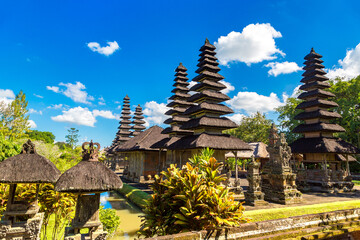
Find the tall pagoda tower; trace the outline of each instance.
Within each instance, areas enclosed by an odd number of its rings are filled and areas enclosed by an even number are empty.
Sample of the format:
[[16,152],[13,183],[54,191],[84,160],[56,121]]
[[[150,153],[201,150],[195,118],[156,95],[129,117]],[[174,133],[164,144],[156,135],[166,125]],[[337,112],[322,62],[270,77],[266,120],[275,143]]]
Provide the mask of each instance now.
[[190,97],[188,85],[189,85],[187,75],[187,70],[181,62],[175,70],[176,74],[174,79],[175,83],[173,85],[174,89],[170,92],[175,93],[168,99],[173,100],[166,106],[170,108],[165,114],[171,117],[164,121],[165,124],[170,124],[170,127],[166,128],[161,134],[169,134],[170,137],[187,135],[192,135],[193,131],[181,129],[182,124],[188,121],[189,117],[186,115],[184,113],[189,106],[193,105],[193,103],[188,102],[188,98]]
[[130,99],[127,94],[123,99],[123,103],[122,110],[120,119],[120,126],[117,128],[119,129],[117,133],[117,140],[116,144],[119,145],[123,144],[125,142],[130,139],[131,135],[132,134],[130,130],[132,127],[130,126],[131,122],[131,118],[130,113],[131,115],[130,108]]
[[136,108],[133,118],[132,124],[133,124],[132,128],[133,132],[132,131],[132,136],[136,136],[140,134],[146,127],[144,126],[145,122],[143,119],[144,119],[144,116],[141,115],[143,115],[142,108],[139,103],[139,105]]
[[225,152],[239,150],[251,150],[250,146],[238,138],[222,133],[223,130],[229,129],[237,127],[235,123],[222,115],[233,113],[233,110],[221,103],[231,98],[221,92],[226,86],[220,82],[224,77],[218,73],[220,70],[216,57],[215,46],[211,44],[207,38],[205,43],[200,49],[200,57],[197,71],[198,75],[192,80],[198,83],[189,90],[197,92],[187,100],[194,104],[183,113],[191,118],[188,121],[182,124],[181,129],[193,131],[193,135],[183,137],[169,146],[168,149],[179,150],[186,150],[191,152],[185,156],[181,155],[182,159],[187,159],[200,149],[207,147],[215,149],[215,158],[221,161],[225,161]]
[[[311,49],[310,53],[305,56],[303,79],[300,81],[304,83],[299,89],[304,91],[297,98],[303,100],[296,108],[304,111],[293,118],[304,122],[294,128],[292,132],[301,134],[304,136],[297,140],[290,145],[293,153],[299,153],[303,154],[303,162],[307,168],[306,172],[298,171],[298,181],[303,188],[323,191],[346,190],[353,188],[348,165],[348,155],[360,152],[356,147],[340,139],[333,136],[334,133],[346,131],[345,129],[332,121],[342,117],[331,109],[339,106],[330,99],[336,96],[332,93],[326,91],[330,86],[324,70],[322,56]],[[342,169],[342,160],[346,161],[346,171]]]

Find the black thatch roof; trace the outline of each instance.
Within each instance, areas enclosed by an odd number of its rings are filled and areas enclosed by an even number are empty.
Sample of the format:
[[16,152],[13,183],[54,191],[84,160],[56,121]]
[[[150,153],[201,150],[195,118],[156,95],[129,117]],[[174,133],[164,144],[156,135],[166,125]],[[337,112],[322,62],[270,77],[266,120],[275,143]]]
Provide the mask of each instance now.
[[170,100],[181,99],[190,97],[190,94],[183,93],[179,92],[177,92],[168,99]]
[[309,54],[304,57],[305,60],[310,60],[314,58],[322,58],[323,56],[315,52],[313,48],[311,48],[311,50]]
[[230,99],[230,97],[220,92],[215,92],[207,90],[202,90],[204,91],[195,94],[190,97],[189,100],[191,102],[196,102],[200,99],[205,98],[211,100],[213,103],[214,101],[221,102],[226,101]]
[[180,139],[182,137],[176,136],[171,137],[165,138],[155,143],[151,146],[151,148],[158,149],[165,149],[170,145]]
[[[79,163],[65,172],[61,176],[56,183],[55,188],[56,191],[63,192],[84,193],[103,192],[118,189],[122,187],[122,182],[118,176],[114,172],[108,168],[102,163],[97,161],[97,152],[100,148],[100,145],[95,143],[90,142],[90,143],[83,143],[83,160]],[[89,148],[85,150],[85,145],[89,144]],[[98,145],[97,149],[94,148],[94,145]]]
[[300,87],[299,89],[304,91],[308,91],[314,89],[321,89],[330,88],[330,84],[326,82],[316,81],[315,82],[307,83],[301,86]]
[[175,107],[171,109],[166,112],[165,111],[165,115],[169,115],[178,114],[184,113],[186,111],[186,107]]
[[199,112],[204,111],[202,110],[209,111],[219,113],[220,115],[233,113],[233,110],[226,106],[222,104],[215,104],[203,102],[203,103],[189,107],[184,113],[184,114],[189,115]]
[[163,140],[163,139],[168,137],[168,135],[166,134],[162,134],[163,128],[162,128],[158,126],[154,126],[142,132],[137,136],[132,138],[123,144],[119,146],[114,150],[117,152],[126,152],[130,151],[147,150],[158,150],[150,147],[157,142]]
[[315,132],[320,132],[318,131],[325,132],[345,132],[345,129],[339,125],[337,124],[322,123],[320,122],[321,123],[307,124],[301,124],[294,128],[292,132],[296,133]]
[[317,81],[321,82],[326,81],[327,81],[330,79],[325,76],[318,74],[314,75],[310,75],[305,77],[300,81],[304,83],[309,83]]
[[360,150],[352,144],[348,143],[341,139],[335,138],[317,137],[319,138],[301,138],[293,142],[290,146],[293,153],[329,153],[350,154],[359,154]]
[[237,124],[225,117],[218,118],[210,117],[202,116],[204,117],[192,119],[183,124],[181,128],[184,129],[196,129],[202,127],[209,127],[218,128],[219,130],[232,128],[236,128]]
[[327,108],[338,107],[338,104],[332,101],[330,101],[322,99],[316,99],[314,100],[301,102],[296,108],[299,109],[304,109],[317,106],[320,107]]
[[187,70],[188,69],[184,66],[183,65],[181,62],[176,69],[175,71],[178,72],[186,72]]
[[199,82],[204,78],[210,78],[214,80],[215,81],[219,81],[225,78],[221,75],[217,73],[215,73],[208,71],[204,71],[198,75],[194,78],[193,77],[193,81],[195,81]]
[[326,98],[335,97],[335,94],[334,94],[330,92],[319,89],[317,89],[310,91],[301,93],[298,97],[300,99],[304,99],[316,97],[321,98]]
[[299,120],[304,120],[317,118],[328,119],[341,118],[341,115],[335,112],[328,111],[324,110],[314,110],[316,111],[307,112],[303,112],[295,116],[294,119]]
[[170,124],[175,122],[182,123],[183,123],[189,120],[189,117],[179,115],[176,115],[172,116],[172,117],[165,120],[164,123],[166,124]]
[[226,86],[220,82],[215,82],[207,80],[203,80],[201,83],[197,84],[190,88],[190,91],[197,91],[203,88],[212,89],[219,91],[227,88],[226,87]]
[[177,99],[175,100],[174,100],[168,104],[167,103],[167,107],[181,106],[185,107],[183,106],[189,106],[193,105],[193,103],[182,100]]
[[35,146],[29,139],[23,146],[22,153],[12,157],[8,158],[0,163],[0,183],[55,183],[59,177],[60,177],[61,173],[51,161],[40,155],[36,153]]
[[[306,66],[303,67],[304,70],[306,70],[320,68],[325,68],[325,66],[320,63],[316,62],[312,62],[312,63],[305,62]],[[322,59],[321,62],[323,62]]]
[[203,134],[197,135],[185,136],[176,141],[168,146],[167,149],[176,150],[191,149],[204,148],[208,147],[213,149],[224,150],[252,150],[251,146],[238,138],[226,134],[216,135],[205,133],[201,133]]

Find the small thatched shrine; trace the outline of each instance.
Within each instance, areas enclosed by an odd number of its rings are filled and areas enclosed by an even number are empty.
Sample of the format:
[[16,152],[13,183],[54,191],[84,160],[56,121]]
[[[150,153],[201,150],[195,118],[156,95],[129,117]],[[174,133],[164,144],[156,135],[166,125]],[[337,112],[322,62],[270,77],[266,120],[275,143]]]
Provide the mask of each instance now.
[[297,190],[296,181],[296,174],[292,172],[292,168],[290,166],[291,150],[286,141],[284,134],[282,132],[279,137],[275,124],[273,124],[270,130],[269,143],[267,149],[269,153],[270,159],[265,165],[262,172],[262,189],[265,195],[265,200],[278,203],[285,204],[290,204],[297,203],[301,202],[302,194]]
[[[44,216],[44,213],[39,213],[38,198],[39,184],[44,183],[55,183],[59,177],[61,173],[51,161],[36,153],[35,145],[29,140],[23,145],[22,152],[18,155],[9,158],[0,163],[0,183],[6,184],[10,184],[9,196],[6,209],[3,214],[3,217],[0,223],[0,239],[32,239],[30,240],[40,239],[40,231]],[[16,190],[17,184],[36,184],[36,194],[32,202],[20,201],[16,199]]]
[[142,111],[142,107],[139,105],[138,105],[135,110],[134,116],[133,117],[133,121],[131,122],[133,125],[131,129],[133,130],[132,135],[132,136],[136,136],[140,134],[146,127],[144,126],[145,122],[143,119],[144,119],[143,113]]
[[118,146],[115,151],[120,153],[127,157],[128,164],[128,168],[126,174],[124,172],[124,177],[132,181],[138,182],[142,182],[151,181],[157,173],[160,165],[164,164],[166,157],[166,152],[163,148],[160,152],[158,148],[153,147],[154,143],[162,142],[169,137],[167,136],[169,135],[161,133],[164,129],[158,126],[153,126],[139,134],[123,144]]
[[293,129],[293,133],[300,133],[304,136],[291,144],[292,152],[303,155],[302,168],[297,170],[298,175],[297,179],[299,186],[302,190],[321,191],[328,192],[348,190],[353,188],[348,164],[349,160],[349,154],[356,154],[360,152],[358,148],[332,135],[337,132],[343,132],[346,130],[337,124],[333,123],[336,119],[341,118],[341,115],[329,109],[338,107],[338,104],[330,100],[336,95],[325,90],[330,88],[323,65],[322,56],[311,49],[311,52],[305,56],[303,79],[300,81],[305,84],[300,87],[303,92],[297,97],[303,101],[297,107],[297,109],[305,110],[294,118],[305,122]]
[[[61,192],[69,192],[78,194],[75,216],[70,227],[66,229],[65,236],[65,240],[81,240],[86,239],[91,240],[106,239],[107,233],[103,228],[99,218],[100,197],[100,193],[114,190],[122,187],[122,182],[119,177],[102,163],[98,161],[98,152],[100,148],[100,143],[84,142],[82,146],[83,152],[83,157],[82,161],[62,174],[55,185],[55,190]],[[80,230],[86,228],[90,231],[86,234],[81,234]]]

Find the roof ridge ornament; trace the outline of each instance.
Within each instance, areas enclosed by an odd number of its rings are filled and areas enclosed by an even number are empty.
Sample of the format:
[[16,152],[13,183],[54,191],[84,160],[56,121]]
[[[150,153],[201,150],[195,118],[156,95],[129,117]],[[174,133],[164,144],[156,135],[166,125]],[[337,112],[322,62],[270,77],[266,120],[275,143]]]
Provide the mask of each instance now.
[[[82,145],[83,153],[83,157],[82,161],[94,161],[94,162],[98,161],[98,153],[100,148],[100,144],[98,143],[93,143],[92,139],[90,142],[84,142]],[[86,148],[87,144],[90,147]],[[95,144],[97,147],[96,149],[94,146]]]
[[33,142],[29,139],[23,144],[21,154],[35,154],[36,152],[35,145],[36,144],[32,143]]
[[314,48],[312,46],[310,53],[315,53]]

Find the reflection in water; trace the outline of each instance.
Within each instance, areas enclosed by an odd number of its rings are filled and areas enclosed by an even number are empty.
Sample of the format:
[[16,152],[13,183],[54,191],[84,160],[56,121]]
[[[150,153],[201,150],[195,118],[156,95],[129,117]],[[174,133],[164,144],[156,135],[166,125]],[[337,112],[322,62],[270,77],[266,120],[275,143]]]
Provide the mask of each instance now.
[[140,229],[141,220],[140,216],[144,215],[139,208],[134,205],[130,203],[124,198],[120,195],[115,192],[106,192],[101,194],[101,205],[105,208],[111,208],[115,209],[117,214],[120,218],[121,223],[117,231],[113,237],[109,238],[109,240],[121,240],[134,239],[136,236],[136,232]]

